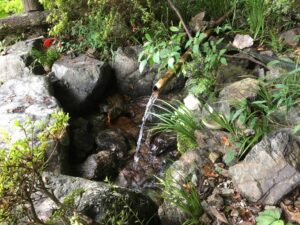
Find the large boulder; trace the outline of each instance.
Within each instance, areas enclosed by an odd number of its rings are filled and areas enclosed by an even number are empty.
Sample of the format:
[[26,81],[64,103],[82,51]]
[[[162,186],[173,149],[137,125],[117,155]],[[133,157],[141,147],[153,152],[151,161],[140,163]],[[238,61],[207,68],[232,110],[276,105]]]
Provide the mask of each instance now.
[[[122,94],[128,95],[134,97],[149,95],[151,94],[153,86],[159,78],[160,74],[156,66],[146,67],[144,71],[140,74],[139,67],[138,57],[142,50],[142,46],[134,46],[130,47],[120,48],[116,51],[115,56],[113,63],[113,70],[114,68],[118,88]],[[185,80],[182,75],[177,78],[175,75],[174,79],[170,80],[164,89],[164,93],[170,92],[172,90],[184,87]]]
[[106,89],[110,79],[112,76],[111,68],[108,64],[95,59],[89,57],[85,55],[81,55],[75,58],[71,58],[70,56],[66,56],[59,60],[54,63],[52,67],[52,73],[53,71],[52,78],[54,86],[55,95],[62,105],[67,111],[76,112],[81,112],[89,110],[89,108],[93,106],[93,104],[101,99],[103,94]]
[[[159,225],[160,223],[156,215],[157,211],[157,206],[147,197],[138,192],[123,188],[117,187],[105,183],[90,181],[85,179],[61,175],[56,176],[47,172],[43,176],[47,188],[52,191],[55,196],[63,203],[64,198],[73,192],[80,189],[85,192],[75,198],[75,204],[76,210],[84,214],[96,222],[102,224],[103,220],[114,216],[116,217],[120,215],[120,213],[126,211],[130,216],[131,221],[128,221],[128,224],[138,224],[134,215],[133,217],[132,212],[135,212],[140,221],[144,221],[151,225]],[[46,220],[55,211],[56,205],[52,200],[46,197],[47,198],[41,198],[35,203],[37,213],[41,219]]]
[[5,55],[0,56],[0,85],[6,81],[10,79],[19,78],[30,75],[30,71],[28,67],[27,67],[31,62],[30,57],[29,55],[33,45],[32,42],[17,42],[17,43],[11,46],[6,50]]
[[272,133],[267,136],[259,143],[252,148],[250,152],[242,162],[231,167],[230,166],[229,172],[237,189],[251,202],[259,202],[264,204],[273,205],[277,203],[283,196],[287,194],[295,188],[299,186],[300,182],[300,153],[299,140],[292,135],[291,135],[289,130],[280,130]]
[[[50,115],[60,108],[55,98],[51,96],[51,90],[48,79],[44,77],[37,76],[33,76],[24,77],[7,81],[0,88],[0,129],[6,133],[11,137],[11,142],[15,142],[18,138],[24,137],[24,133],[13,126],[16,120],[23,124],[29,116],[33,121],[38,120],[45,120],[50,117]],[[65,170],[66,150],[68,143],[66,138],[65,142],[61,142],[59,146],[54,153],[49,148],[49,156],[51,153],[50,169],[51,171],[62,172]],[[0,138],[0,148],[8,149],[7,143]]]

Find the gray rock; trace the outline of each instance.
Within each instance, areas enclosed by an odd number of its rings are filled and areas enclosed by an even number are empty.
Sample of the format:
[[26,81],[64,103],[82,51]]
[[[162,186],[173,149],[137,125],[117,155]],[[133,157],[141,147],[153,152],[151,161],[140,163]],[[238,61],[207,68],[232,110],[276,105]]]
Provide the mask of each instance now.
[[131,148],[130,139],[132,138],[120,129],[109,129],[99,132],[95,139],[97,147],[96,152],[88,157],[82,164],[78,165],[77,169],[81,177],[89,179],[97,180],[102,179],[106,177],[113,177],[117,174],[118,170],[124,163],[128,157],[128,153]]
[[235,82],[225,87],[220,93],[220,101],[226,101],[230,103],[231,104],[247,99],[254,99],[257,95],[257,93],[259,89],[259,81],[255,79],[249,78],[247,78],[240,81],[236,82]]
[[81,55],[73,59],[71,57],[67,56],[60,60],[55,62],[52,67],[52,71],[55,76],[53,80],[55,80],[54,84],[55,94],[58,99],[61,103],[64,108],[68,111],[73,111],[77,112],[86,111],[92,106],[92,104],[100,100],[107,86],[112,75],[111,69],[109,65],[105,63],[95,59],[90,58],[84,55]]
[[17,42],[17,43],[9,47],[8,48],[5,55],[0,56],[0,84],[10,79],[20,78],[23,77],[28,76],[30,75],[30,71],[28,67],[26,67],[30,64],[29,55],[29,54],[32,48],[32,43],[28,44],[25,42]]
[[100,152],[90,155],[79,167],[79,173],[81,177],[92,180],[96,180],[103,179],[106,177],[110,177],[110,178],[117,174],[118,163],[117,160],[116,156],[111,152],[107,151],[100,151]]
[[[203,149],[196,149],[187,152],[183,155],[182,155],[180,159],[173,163],[167,171],[165,179],[173,180],[172,181],[176,185],[183,184],[187,182],[187,181],[191,181],[196,186],[200,180],[202,176],[201,171],[202,168],[205,163],[205,157],[203,156],[204,152]],[[162,225],[181,225],[185,221],[186,217],[185,213],[181,209],[177,208],[174,204],[165,201],[159,208],[158,212]]]
[[[138,216],[141,221],[149,221],[148,225],[159,225],[160,223],[156,215],[157,209],[155,205],[150,199],[138,192],[123,188],[113,186],[103,183],[91,181],[81,178],[72,177],[61,175],[56,176],[46,172],[43,176],[47,187],[52,190],[54,195],[62,202],[65,197],[74,191],[82,188],[84,192],[82,195],[76,197],[75,202],[75,206],[78,211],[84,214],[98,223],[102,223],[104,218],[116,216],[128,207],[138,214]],[[56,207],[57,207],[53,201],[46,197],[47,198],[40,198],[35,204],[37,209],[37,213],[41,219],[46,220],[54,211]],[[136,218],[132,217],[132,221],[127,221],[131,224],[136,224]]]
[[[142,50],[142,46],[134,46],[130,47],[120,48],[115,52],[115,58],[113,64],[113,68],[115,72],[118,87],[121,93],[134,97],[150,95],[152,91],[152,88],[156,82],[159,78],[159,73],[157,67],[153,66],[151,68],[147,67],[141,74],[139,71],[139,67],[138,56]],[[168,82],[168,83],[164,89],[164,93],[170,92],[172,90],[184,87],[185,79],[180,75],[179,78],[175,78]]]
[[230,167],[229,172],[232,177],[235,187],[251,202],[260,202],[264,204],[274,205],[285,195],[287,194],[300,184],[300,175],[299,171],[300,165],[300,154],[299,141],[291,135],[289,130],[280,130],[270,134],[264,138],[261,142],[254,146],[250,152],[242,162],[234,166]]
[[97,147],[97,151],[107,150],[111,152],[116,155],[116,156],[119,161],[123,161],[131,147],[131,141],[133,141],[133,138],[128,134],[124,131],[120,129],[108,129],[98,133],[95,139]]
[[297,46],[299,43],[299,39],[297,39],[297,37],[300,33],[300,27],[298,27],[293,29],[292,29],[284,32],[280,34],[280,38],[282,39],[285,44],[293,47]]
[[[30,76],[17,79],[13,79],[6,82],[0,87],[0,113],[1,117],[0,122],[0,129],[5,131],[12,138],[11,143],[24,136],[24,133],[14,127],[14,123],[17,119],[22,124],[30,117],[33,121],[38,120],[45,120],[50,117],[50,115],[60,108],[55,98],[51,96],[51,89],[47,78],[38,76]],[[48,155],[52,155],[49,170],[52,171],[61,172],[65,171],[66,164],[66,148],[68,147],[68,143],[67,139],[64,139],[65,142],[61,142],[60,145],[53,154],[52,153],[52,149],[49,149]],[[6,143],[0,140],[0,147],[7,148]]]
[[286,107],[281,107],[277,109],[269,115],[274,119],[274,120],[281,124],[282,124],[293,127],[293,126],[297,126],[300,122],[300,107],[298,104],[292,107],[287,111]]

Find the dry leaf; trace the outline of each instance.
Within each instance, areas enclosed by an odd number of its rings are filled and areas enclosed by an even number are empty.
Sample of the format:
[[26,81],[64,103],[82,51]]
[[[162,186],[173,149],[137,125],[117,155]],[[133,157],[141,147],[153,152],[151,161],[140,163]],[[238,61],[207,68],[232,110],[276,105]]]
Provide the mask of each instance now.
[[225,215],[223,214],[225,213],[219,212],[216,208],[212,207],[209,207],[209,210],[212,216],[213,216],[220,222],[228,224],[228,221]]
[[207,164],[205,164],[202,169],[203,175],[206,177],[216,177],[220,176],[218,174],[214,172],[213,167],[213,165]]
[[282,201],[280,205],[283,210],[284,214],[286,217],[288,221],[293,222],[300,224],[300,212],[293,212],[289,210],[288,206],[286,206]]

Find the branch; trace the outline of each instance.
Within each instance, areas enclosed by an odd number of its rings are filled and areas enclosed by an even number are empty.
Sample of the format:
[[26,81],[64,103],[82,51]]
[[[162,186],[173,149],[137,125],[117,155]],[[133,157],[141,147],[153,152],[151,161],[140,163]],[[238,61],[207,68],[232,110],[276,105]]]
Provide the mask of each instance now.
[[173,0],[167,0],[169,5],[170,5],[170,6],[175,12],[182,23],[185,31],[187,35],[190,38],[188,39],[192,39],[192,36],[187,26],[184,21],[182,16],[181,15],[179,11],[176,7],[172,1]]

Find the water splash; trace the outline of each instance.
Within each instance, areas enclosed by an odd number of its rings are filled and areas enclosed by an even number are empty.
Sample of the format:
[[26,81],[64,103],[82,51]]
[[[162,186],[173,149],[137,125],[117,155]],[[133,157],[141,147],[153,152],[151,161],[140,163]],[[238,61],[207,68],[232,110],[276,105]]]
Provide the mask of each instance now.
[[141,127],[139,133],[136,149],[134,157],[134,161],[136,164],[139,160],[140,152],[139,152],[141,147],[143,134],[145,126],[145,124],[147,120],[148,119],[150,114],[149,114],[154,104],[158,97],[158,93],[157,92],[153,92],[149,99],[147,104],[146,107],[143,118],[142,117],[142,122]]

